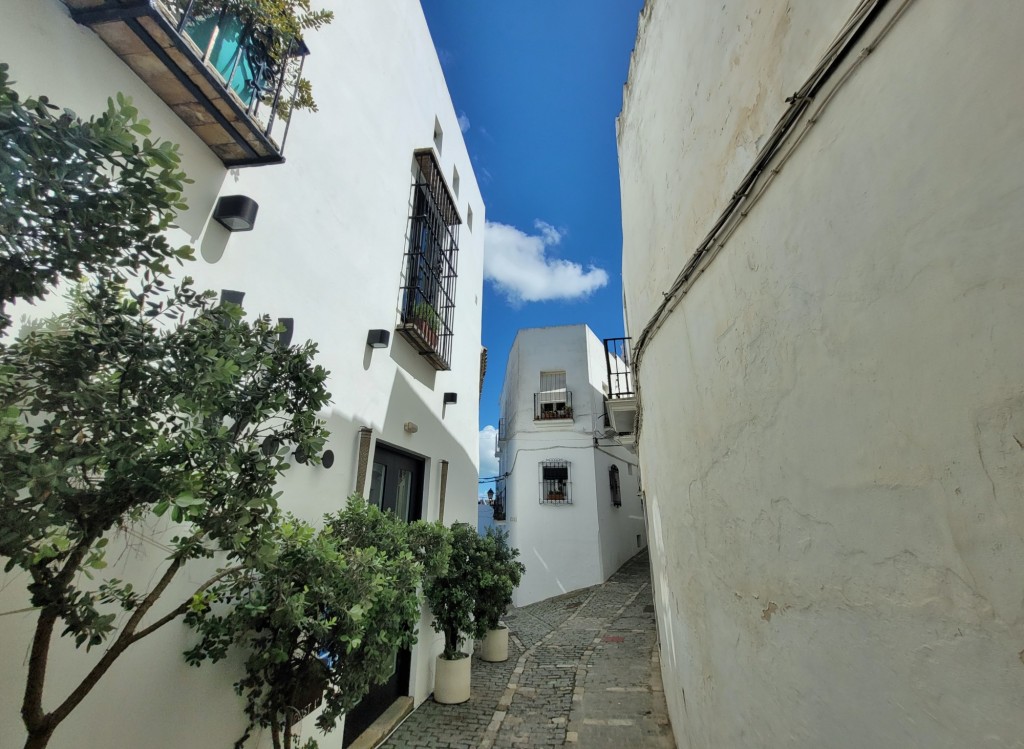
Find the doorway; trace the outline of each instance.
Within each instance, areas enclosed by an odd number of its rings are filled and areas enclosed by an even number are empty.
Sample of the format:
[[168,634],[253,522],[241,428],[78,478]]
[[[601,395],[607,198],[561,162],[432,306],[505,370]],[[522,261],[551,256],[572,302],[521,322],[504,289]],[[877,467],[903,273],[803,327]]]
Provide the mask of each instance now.
[[[407,523],[421,519],[422,513],[425,460],[377,442],[373,459],[370,489],[366,500],[384,510],[390,510]],[[395,650],[394,666],[390,679],[385,683],[372,687],[360,703],[347,714],[344,729],[343,745],[347,746],[383,713],[397,698],[408,695],[411,663],[411,650]]]

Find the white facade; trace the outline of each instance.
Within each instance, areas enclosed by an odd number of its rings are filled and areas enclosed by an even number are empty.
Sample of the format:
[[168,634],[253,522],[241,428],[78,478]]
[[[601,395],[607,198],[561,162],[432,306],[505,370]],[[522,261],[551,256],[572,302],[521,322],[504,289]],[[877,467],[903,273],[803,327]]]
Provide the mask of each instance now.
[[[442,461],[448,465],[444,521],[476,522],[484,206],[422,10],[416,0],[377,0],[337,6],[335,22],[307,38],[311,52],[303,74],[313,82],[319,113],[298,112],[293,118],[283,164],[230,170],[91,29],[76,24],[60,0],[7,0],[0,25],[0,52],[22,96],[43,94],[85,116],[104,110],[107,97],[123,91],[150,121],[154,136],[180,144],[184,169],[194,182],[185,189],[190,208],[181,218],[175,241],[195,243],[198,260],[185,268],[200,288],[243,290],[248,313],[294,318],[294,339],[319,342],[319,363],[329,370],[333,405],[323,416],[331,435],[326,446],[336,457],[332,468],[295,465],[284,479],[282,507],[312,521],[343,506],[349,493],[370,488],[356,485],[360,428],[372,428],[372,446],[388,444],[424,461],[423,518],[439,518]],[[215,748],[233,745],[245,725],[241,702],[230,685],[242,673],[234,661],[192,670],[180,656],[191,640],[187,628],[173,624],[129,651],[55,734],[51,747],[124,746]],[[409,235],[414,150],[433,147],[462,219],[450,371],[437,371],[396,331]],[[20,746],[24,738],[19,712],[33,613],[0,617],[2,681],[0,685],[0,746]],[[410,692],[417,705],[432,692],[433,658],[444,646],[423,615],[412,662]],[[82,675],[94,656],[59,642],[51,659],[46,702],[50,707],[70,682]],[[261,206],[254,231],[230,234],[210,218],[218,196],[249,195]],[[111,553],[111,574],[123,576],[163,558]],[[25,607],[22,580],[2,579],[0,612]],[[390,330],[390,346],[379,350],[366,346],[369,329]],[[19,307],[15,314],[43,315],[45,304],[36,309]],[[194,588],[198,580],[181,580],[179,595]],[[457,393],[458,403],[444,405],[444,393]],[[312,716],[303,723],[304,736],[313,735]],[[328,745],[341,746],[340,726]],[[402,428],[408,421],[418,425],[414,434]],[[269,745],[269,734],[250,744]]]
[[[607,373],[604,345],[585,324],[519,330],[510,352],[501,395],[502,421],[498,442],[499,474],[507,478],[499,482],[499,500],[503,500],[511,545],[519,548],[526,572],[513,600],[517,607],[603,582],[647,544],[636,456],[607,433],[604,416]],[[618,474],[620,507],[614,504],[610,476],[613,466]],[[563,388],[557,387],[559,373],[564,376]]]
[[1024,676],[1024,362],[1020,321],[1024,319],[1023,100],[1018,49],[1024,6],[1011,1],[965,4],[948,1],[861,4],[879,10],[827,78],[688,279],[669,287],[722,215],[774,128],[858,3],[730,0],[713,5],[647,0],[618,125],[624,232],[623,274],[629,333],[635,343],[646,334],[637,369],[643,417],[637,438],[646,494],[666,696],[679,747],[935,748],[1022,747]]

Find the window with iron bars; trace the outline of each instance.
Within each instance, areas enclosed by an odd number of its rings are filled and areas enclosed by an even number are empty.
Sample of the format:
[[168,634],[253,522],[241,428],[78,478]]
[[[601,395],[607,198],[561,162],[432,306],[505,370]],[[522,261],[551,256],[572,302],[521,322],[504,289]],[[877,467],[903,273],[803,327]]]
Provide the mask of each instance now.
[[492,507],[493,511],[493,519],[496,521],[505,521],[507,517],[506,494],[505,479],[498,479],[495,484],[495,493]]
[[612,465],[609,469],[609,480],[612,504],[615,507],[621,507],[622,503],[619,470],[617,466]]
[[461,220],[432,149],[423,149],[415,151],[416,177],[413,190],[408,249],[406,254],[405,283],[402,289],[402,318],[399,332],[438,370],[450,370],[457,272],[458,232]]
[[570,473],[570,463],[563,460],[549,460],[540,462],[540,504],[572,504]]

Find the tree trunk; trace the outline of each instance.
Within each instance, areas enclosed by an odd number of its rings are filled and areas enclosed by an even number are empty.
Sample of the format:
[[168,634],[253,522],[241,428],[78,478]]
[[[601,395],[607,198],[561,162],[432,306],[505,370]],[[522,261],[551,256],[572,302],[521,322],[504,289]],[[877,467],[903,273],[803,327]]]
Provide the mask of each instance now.
[[54,724],[36,732],[30,732],[24,745],[24,749],[46,749],[56,727]]

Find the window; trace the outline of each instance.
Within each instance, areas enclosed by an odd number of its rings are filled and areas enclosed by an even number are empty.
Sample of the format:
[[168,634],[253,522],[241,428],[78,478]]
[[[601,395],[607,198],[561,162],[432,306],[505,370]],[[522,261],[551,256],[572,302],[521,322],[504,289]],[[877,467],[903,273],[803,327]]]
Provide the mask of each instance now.
[[435,116],[435,121],[433,139],[434,145],[439,157],[441,155],[443,139],[443,131],[438,120]]
[[571,504],[571,486],[569,469],[570,465],[567,461],[559,460],[549,460],[540,462],[540,504]]
[[535,394],[535,420],[566,419],[572,419],[571,393],[566,389],[566,371],[549,371],[540,373],[540,392]]
[[468,228],[472,233],[473,227],[473,212],[471,207],[467,205],[467,216],[466,223]]
[[404,284],[402,288],[400,333],[438,370],[449,370],[450,366],[457,275],[458,231],[461,221],[432,149],[415,151],[415,173]]
[[459,173],[457,167],[453,166],[452,189],[455,197],[458,197],[459,193],[460,183],[460,178]]
[[609,481],[612,504],[615,507],[621,507],[622,504],[621,493],[619,471],[618,467],[613,465],[609,469]]
[[496,521],[505,521],[507,518],[507,512],[505,478],[498,478],[495,483],[496,490],[493,501],[493,519]]

